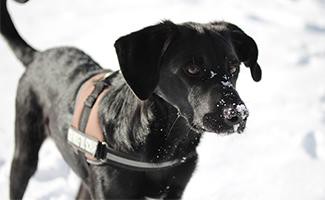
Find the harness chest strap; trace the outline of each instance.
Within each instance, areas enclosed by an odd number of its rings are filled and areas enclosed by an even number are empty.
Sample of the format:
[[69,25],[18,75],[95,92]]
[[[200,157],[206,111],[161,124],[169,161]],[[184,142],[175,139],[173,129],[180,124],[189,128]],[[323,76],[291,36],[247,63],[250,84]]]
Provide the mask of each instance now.
[[84,152],[87,159],[90,160],[96,160],[96,152],[100,143],[104,141],[104,135],[100,126],[98,114],[98,109],[101,98],[105,95],[109,88],[109,83],[104,81],[111,73],[101,73],[92,77],[83,84],[79,91],[76,99],[75,108],[74,114],[72,119],[71,126],[68,133],[68,141],[78,149]]
[[102,73],[94,76],[84,83],[79,92],[76,100],[75,111],[68,133],[68,141],[71,145],[79,150],[79,151],[84,152],[88,163],[92,164],[101,165],[110,164],[134,170],[158,170],[175,166],[182,164],[188,160],[197,156],[196,152],[194,151],[181,159],[174,159],[174,160],[157,163],[146,162],[130,159],[126,156],[121,156],[120,153],[109,147],[104,141],[104,135],[99,122],[98,109],[101,98],[109,91],[109,86],[110,84],[108,80],[110,74],[102,74]]

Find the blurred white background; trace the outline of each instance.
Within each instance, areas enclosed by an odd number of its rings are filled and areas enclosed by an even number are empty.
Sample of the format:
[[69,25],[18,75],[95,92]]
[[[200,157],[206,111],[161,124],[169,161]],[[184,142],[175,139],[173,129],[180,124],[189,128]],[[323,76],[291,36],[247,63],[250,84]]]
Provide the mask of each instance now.
[[[105,68],[118,69],[118,65],[113,44],[118,37],[168,18],[176,23],[191,21],[206,23],[217,20],[223,20],[235,23],[256,40],[259,48],[259,62],[263,71],[262,82],[256,83],[250,78],[249,70],[242,68],[238,85],[239,93],[250,110],[250,115],[245,133],[241,135],[220,136],[207,132],[199,148],[200,159],[198,167],[185,192],[183,199],[260,200],[286,200],[290,199],[301,200],[325,200],[325,13],[325,0],[245,0],[136,0],[33,0],[23,5],[8,0],[10,12],[18,30],[25,39],[36,48],[42,50],[56,46],[75,46],[85,51]],[[0,44],[0,199],[8,199],[8,178],[13,149],[14,134],[15,94],[18,80],[24,69],[1,37]],[[36,174],[31,180],[25,195],[25,199],[73,199],[79,186],[79,180],[64,162],[51,141],[47,141],[41,150],[39,168]]]

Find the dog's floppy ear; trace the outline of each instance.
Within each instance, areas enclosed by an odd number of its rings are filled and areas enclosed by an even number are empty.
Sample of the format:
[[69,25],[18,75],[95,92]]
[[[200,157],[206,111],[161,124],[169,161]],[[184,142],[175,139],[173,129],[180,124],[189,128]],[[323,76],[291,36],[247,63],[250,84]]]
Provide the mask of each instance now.
[[175,32],[176,25],[169,21],[165,21],[156,25],[150,26],[143,29],[120,38],[114,44],[122,73],[126,81],[132,90],[139,99],[144,100],[150,96],[158,84],[161,60],[171,40],[174,30]]
[[260,81],[262,76],[262,72],[260,67],[258,63],[257,64],[258,54],[258,49],[256,44],[255,41],[242,30],[237,26],[233,24],[226,22],[222,21],[220,22],[212,22],[211,25],[215,26],[216,29],[219,34],[225,34],[229,36],[235,49],[236,53],[238,56],[239,60],[245,64],[245,66],[250,68],[251,75],[254,81]]
[[262,72],[260,67],[258,63],[257,64],[258,54],[258,49],[256,44],[254,40],[240,29],[237,26],[236,29],[232,30],[231,31],[230,35],[237,54],[239,58],[239,60],[245,64],[245,66],[250,68],[251,75],[254,81],[260,81],[262,76]]

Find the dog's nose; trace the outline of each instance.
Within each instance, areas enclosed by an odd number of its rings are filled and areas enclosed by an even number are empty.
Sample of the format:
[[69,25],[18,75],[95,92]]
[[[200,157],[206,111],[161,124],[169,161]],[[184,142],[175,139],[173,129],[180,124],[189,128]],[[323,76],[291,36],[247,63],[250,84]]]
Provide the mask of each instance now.
[[244,105],[240,106],[237,105],[236,107],[229,107],[224,109],[223,112],[224,121],[229,125],[232,126],[240,123],[248,117],[248,111],[246,107]]
[[237,109],[231,108],[225,108],[223,111],[223,115],[224,119],[227,124],[232,126],[239,123],[241,120],[240,113],[235,110]]

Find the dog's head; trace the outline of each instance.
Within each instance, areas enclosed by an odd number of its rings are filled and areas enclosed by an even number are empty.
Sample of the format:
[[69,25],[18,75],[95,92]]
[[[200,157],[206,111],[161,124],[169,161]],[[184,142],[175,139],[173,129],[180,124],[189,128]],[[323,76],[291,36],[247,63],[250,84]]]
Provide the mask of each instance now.
[[245,126],[248,115],[248,110],[236,91],[236,82],[238,77],[240,64],[242,63],[249,68],[253,79],[258,82],[261,78],[261,70],[257,62],[258,52],[257,46],[253,39],[244,33],[241,29],[234,25],[226,22],[217,22],[205,24],[187,23],[177,25],[168,21],[148,27],[120,38],[116,41],[115,46],[122,73],[129,86],[140,100],[145,100],[155,93],[179,110],[180,114],[187,120],[192,128],[198,132],[205,131],[220,133],[242,132]]

